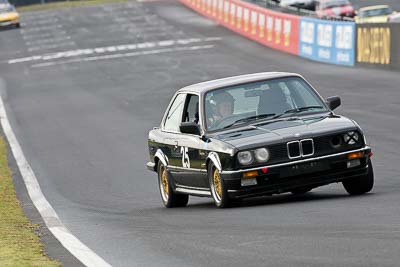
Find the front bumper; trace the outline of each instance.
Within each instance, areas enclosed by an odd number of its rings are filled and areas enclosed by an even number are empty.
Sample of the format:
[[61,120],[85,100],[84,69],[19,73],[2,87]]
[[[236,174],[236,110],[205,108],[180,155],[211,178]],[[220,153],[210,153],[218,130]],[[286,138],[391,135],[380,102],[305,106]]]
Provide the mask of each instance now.
[[[332,183],[339,182],[349,178],[366,175],[368,172],[368,158],[371,152],[369,146],[361,149],[321,157],[311,158],[280,164],[261,167],[234,171],[222,171],[221,176],[227,189],[228,193],[231,198],[243,198],[264,195],[268,195],[292,191],[298,188],[312,188]],[[255,177],[257,185],[242,186],[242,174],[249,171],[257,171],[259,176]],[[360,164],[357,166],[349,168],[347,165],[348,161],[348,154],[355,152],[363,152],[363,157],[359,158]],[[264,173],[266,168],[269,169]]]
[[0,17],[0,26],[5,26],[16,25],[20,23],[19,16],[17,13],[13,12],[9,13],[1,14]]

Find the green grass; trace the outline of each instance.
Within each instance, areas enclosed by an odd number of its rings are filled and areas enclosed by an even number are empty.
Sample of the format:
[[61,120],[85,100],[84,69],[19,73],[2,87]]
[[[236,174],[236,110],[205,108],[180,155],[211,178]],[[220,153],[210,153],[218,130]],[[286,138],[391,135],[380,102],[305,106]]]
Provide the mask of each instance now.
[[56,266],[61,266],[58,262],[51,260],[44,255],[43,246],[40,241],[39,237],[34,233],[38,231],[38,226],[31,223],[23,213],[20,203],[16,197],[15,191],[12,179],[12,173],[8,166],[6,147],[4,139],[0,135],[0,266]]
[[16,11],[21,12],[36,11],[45,10],[63,8],[79,7],[86,6],[91,6],[95,5],[108,3],[125,2],[130,1],[128,0],[72,0],[68,1],[58,2],[54,2],[43,4],[36,4],[25,6],[18,7]]

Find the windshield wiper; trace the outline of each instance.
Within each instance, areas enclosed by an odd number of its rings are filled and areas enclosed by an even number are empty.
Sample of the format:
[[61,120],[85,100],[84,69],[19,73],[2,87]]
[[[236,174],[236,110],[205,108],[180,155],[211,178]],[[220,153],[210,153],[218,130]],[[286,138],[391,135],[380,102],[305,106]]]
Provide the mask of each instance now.
[[265,119],[263,118],[271,117],[276,115],[275,113],[272,113],[268,114],[262,114],[248,117],[240,119],[239,119],[228,125],[224,127],[223,128],[223,129],[228,128],[235,125],[247,122],[254,120]]
[[303,107],[297,108],[287,110],[284,112],[273,117],[272,119],[274,119],[282,117],[284,115],[292,113],[297,113],[305,111],[312,109],[322,109],[325,107],[321,106],[307,106]]

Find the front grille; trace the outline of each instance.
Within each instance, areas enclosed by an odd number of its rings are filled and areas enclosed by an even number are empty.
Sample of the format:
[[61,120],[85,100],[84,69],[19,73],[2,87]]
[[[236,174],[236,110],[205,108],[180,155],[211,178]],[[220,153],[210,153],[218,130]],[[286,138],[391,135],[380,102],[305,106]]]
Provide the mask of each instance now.
[[296,158],[300,158],[301,156],[300,142],[298,141],[292,141],[294,142],[290,142],[287,144],[288,152],[288,157],[291,159]]
[[311,139],[304,139],[304,140],[288,142],[287,144],[288,156],[289,159],[301,158],[302,157],[312,156],[314,153],[314,147],[313,140]]
[[[314,140],[308,139],[303,140],[302,143],[303,155],[310,157],[314,157],[323,156],[331,154],[339,153],[364,147],[363,138],[358,138],[360,139],[358,143],[353,145],[349,145],[342,141],[339,146],[332,145],[332,139],[340,137],[343,134],[329,134],[331,135],[319,136],[312,139]],[[288,142],[293,145],[288,146],[288,143],[281,143],[268,146],[267,147],[270,153],[270,160],[268,161],[268,165],[276,164],[298,160],[301,158],[297,156],[300,154],[299,141]],[[265,165],[265,163],[258,163],[251,166],[258,166]]]
[[311,139],[305,139],[307,140],[302,140],[301,143],[302,155],[305,156],[310,156],[314,154],[314,147],[313,140]]

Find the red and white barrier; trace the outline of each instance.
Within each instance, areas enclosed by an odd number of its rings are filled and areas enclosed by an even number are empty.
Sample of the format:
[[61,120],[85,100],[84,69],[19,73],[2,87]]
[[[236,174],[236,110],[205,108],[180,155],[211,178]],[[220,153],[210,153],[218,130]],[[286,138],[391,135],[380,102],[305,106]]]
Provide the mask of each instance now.
[[293,15],[276,12],[238,0],[180,0],[182,3],[201,14],[214,20],[228,28],[248,38],[275,49],[293,54],[298,55],[299,51],[299,25],[300,17]]

